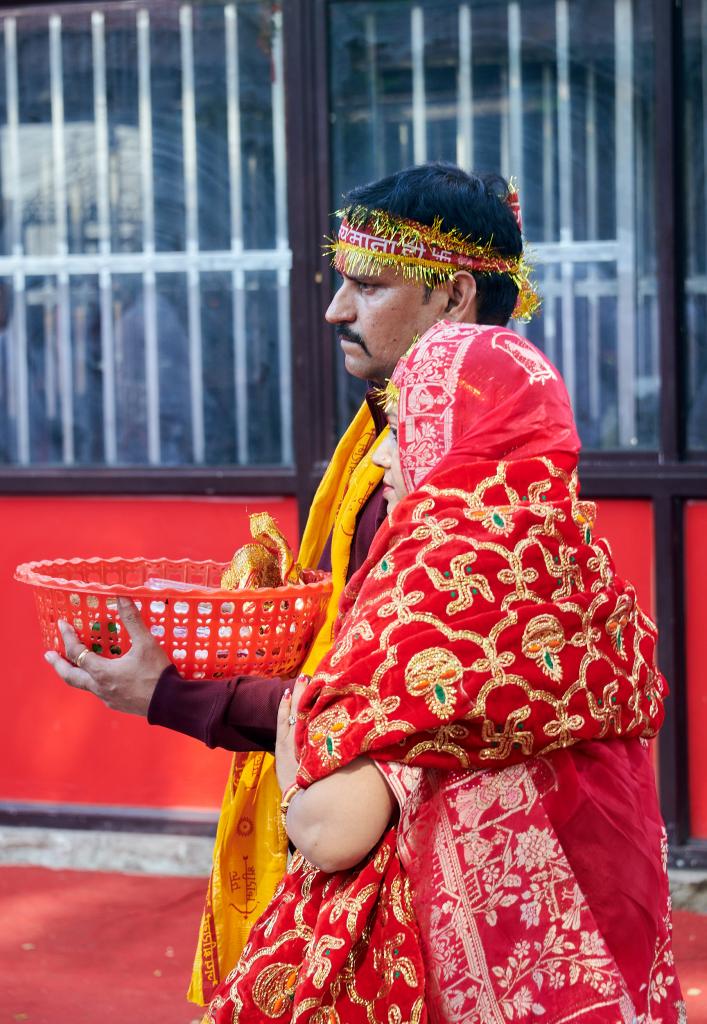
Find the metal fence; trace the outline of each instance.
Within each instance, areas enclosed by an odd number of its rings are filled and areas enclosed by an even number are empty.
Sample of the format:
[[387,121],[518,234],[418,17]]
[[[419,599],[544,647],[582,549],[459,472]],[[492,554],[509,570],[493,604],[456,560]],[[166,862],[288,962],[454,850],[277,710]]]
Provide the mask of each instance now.
[[[10,14],[2,19],[2,112],[0,142],[4,226],[0,256],[0,381],[4,409],[0,425],[0,461],[25,466],[38,463],[117,464],[292,462],[289,282],[291,261],[287,225],[282,16],[274,4],[242,0],[238,3],[134,6],[111,4]],[[209,330],[207,299],[218,292],[220,306]],[[268,206],[269,238],[258,225],[262,203]],[[194,54],[202,35],[200,65]]]
[[[338,57],[332,64],[334,196],[355,184],[428,159],[447,159],[469,169],[513,175],[519,182],[525,224],[544,299],[544,313],[526,331],[562,369],[586,448],[657,447],[659,375],[652,219],[652,103],[650,7],[639,0],[597,0],[597,4],[574,4],[567,0],[537,0],[533,3],[476,1],[449,3],[332,3],[331,45]],[[339,379],[342,422],[359,396],[342,374]]]

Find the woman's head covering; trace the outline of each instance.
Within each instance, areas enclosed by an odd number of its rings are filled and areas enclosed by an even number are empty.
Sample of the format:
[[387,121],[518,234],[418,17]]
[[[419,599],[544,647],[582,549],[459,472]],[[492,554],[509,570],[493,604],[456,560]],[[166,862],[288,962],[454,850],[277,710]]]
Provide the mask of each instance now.
[[566,389],[558,372],[539,350],[526,339],[508,328],[442,321],[434,325],[397,364],[392,378],[393,390],[398,392],[398,435],[402,473],[410,491],[417,489],[434,467],[450,468],[461,463],[523,459],[542,455],[567,454],[576,457],[581,447]]

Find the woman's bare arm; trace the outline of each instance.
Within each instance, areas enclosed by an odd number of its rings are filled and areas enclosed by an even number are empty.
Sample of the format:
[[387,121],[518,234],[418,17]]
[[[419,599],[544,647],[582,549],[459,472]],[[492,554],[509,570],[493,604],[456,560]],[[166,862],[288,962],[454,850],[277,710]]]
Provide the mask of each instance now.
[[327,873],[347,869],[358,864],[376,844],[390,821],[394,806],[394,799],[383,775],[369,758],[362,757],[296,794],[291,801],[286,818],[288,836],[309,861]]
[[[327,872],[348,869],[358,864],[375,845],[385,830],[392,816],[395,801],[385,778],[370,758],[362,757],[295,794],[290,801],[286,820],[288,836],[308,861]],[[280,704],[276,745],[276,764],[279,781],[284,793],[294,781],[298,763],[294,750],[294,728],[289,725],[288,719],[299,699],[298,685],[292,698],[286,695]]]

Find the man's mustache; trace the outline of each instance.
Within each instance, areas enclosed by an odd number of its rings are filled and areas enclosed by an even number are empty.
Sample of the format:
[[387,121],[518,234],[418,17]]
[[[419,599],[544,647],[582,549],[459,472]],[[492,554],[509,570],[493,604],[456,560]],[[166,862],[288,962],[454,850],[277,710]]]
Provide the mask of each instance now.
[[344,325],[340,325],[337,329],[337,336],[339,339],[343,338],[360,346],[366,355],[371,356],[371,355],[362,336],[352,330]]

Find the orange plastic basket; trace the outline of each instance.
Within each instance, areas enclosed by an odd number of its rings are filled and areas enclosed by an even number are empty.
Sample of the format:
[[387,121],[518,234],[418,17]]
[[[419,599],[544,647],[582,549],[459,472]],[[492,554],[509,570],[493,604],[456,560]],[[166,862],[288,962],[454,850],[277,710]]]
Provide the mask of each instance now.
[[[220,589],[221,575],[228,563],[182,559],[96,558],[30,562],[16,567],[15,579],[33,586],[45,646],[64,652],[57,622],[62,618],[71,624],[87,648],[107,658],[120,657],[131,648],[130,638],[118,615],[117,596],[132,597],[153,636],[162,646],[183,676],[196,679],[247,674],[266,676],[295,676],[323,619],[332,588],[330,574],[307,570],[303,582],[272,589],[230,591]],[[162,581],[162,585],[148,584],[149,579]]]

